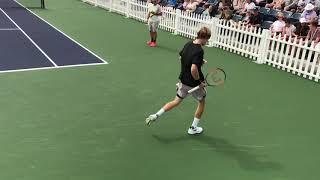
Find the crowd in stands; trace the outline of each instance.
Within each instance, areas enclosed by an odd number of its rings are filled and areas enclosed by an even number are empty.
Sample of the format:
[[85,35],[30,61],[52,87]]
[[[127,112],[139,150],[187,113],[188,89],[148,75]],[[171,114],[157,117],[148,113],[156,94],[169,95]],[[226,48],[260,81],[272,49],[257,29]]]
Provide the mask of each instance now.
[[[239,22],[239,21],[252,26],[257,26],[266,29],[270,29],[273,35],[281,35],[287,38],[290,36],[294,37],[301,38],[310,44],[311,41],[315,41],[317,44],[320,40],[320,30],[318,27],[320,24],[320,18],[318,18],[320,11],[320,0],[158,0],[159,4],[165,7],[178,9],[190,12],[219,18]],[[142,0],[147,2],[149,0]]]

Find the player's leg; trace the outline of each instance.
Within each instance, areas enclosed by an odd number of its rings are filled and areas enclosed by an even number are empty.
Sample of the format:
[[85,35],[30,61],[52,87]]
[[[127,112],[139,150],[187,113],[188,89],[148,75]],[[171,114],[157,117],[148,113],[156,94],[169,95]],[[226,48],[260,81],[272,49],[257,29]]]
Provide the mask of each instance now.
[[155,44],[157,40],[157,32],[158,30],[159,22],[155,22],[154,25],[154,40]]
[[150,31],[150,42],[149,40],[147,44],[150,45],[153,40],[153,32]]
[[155,42],[156,41],[155,37],[155,33],[157,33],[153,31],[155,31],[153,28],[152,35],[152,42]]
[[155,31],[154,34],[154,41],[156,44],[157,38],[157,31]]
[[175,97],[175,99],[165,104],[157,113],[149,115],[150,116],[146,118],[146,124],[149,125],[157,119],[166,112],[167,112],[178,106],[182,101],[183,99],[182,100],[179,96]]
[[194,119],[192,123],[192,124],[188,130],[188,134],[194,135],[192,134],[198,134],[203,132],[203,128],[198,126],[199,123],[203,113],[205,109],[205,104],[206,90],[204,89],[200,89],[192,93],[192,96],[198,100],[198,105],[194,115]]
[[[203,113],[205,108],[205,98],[203,98],[203,99],[199,101],[197,108],[195,112],[194,117],[198,119],[201,119]],[[197,124],[194,125],[197,126]]]
[[151,42],[153,42],[153,26],[151,21],[149,19],[148,24],[148,28],[150,37],[150,41],[147,42],[147,43],[150,47]]
[[176,107],[181,103],[183,99],[179,98],[181,97],[176,96],[174,100],[169,102],[166,104],[165,104],[163,108],[162,108],[164,112],[170,111],[172,109]]
[[174,100],[171,101],[165,104],[157,113],[149,115],[150,116],[146,118],[146,124],[149,125],[157,119],[166,112],[170,111],[172,109],[177,106],[182,102],[184,98],[188,96],[188,92],[187,92],[190,88],[186,86],[181,83],[178,83],[176,88],[177,94]]
[[153,23],[152,21],[152,30],[153,34],[152,38],[153,37],[152,43],[149,45],[153,47],[157,46],[157,42],[156,44],[157,38],[157,32],[159,24],[159,22],[158,21],[154,21]]

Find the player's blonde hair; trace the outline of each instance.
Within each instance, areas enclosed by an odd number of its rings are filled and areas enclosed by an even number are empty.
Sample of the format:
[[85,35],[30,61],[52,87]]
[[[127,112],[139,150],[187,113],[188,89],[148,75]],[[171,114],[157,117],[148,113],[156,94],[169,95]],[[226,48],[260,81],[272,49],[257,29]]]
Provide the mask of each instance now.
[[208,39],[206,40],[210,39],[211,35],[211,30],[210,29],[206,27],[202,27],[198,32],[197,35],[197,39]]

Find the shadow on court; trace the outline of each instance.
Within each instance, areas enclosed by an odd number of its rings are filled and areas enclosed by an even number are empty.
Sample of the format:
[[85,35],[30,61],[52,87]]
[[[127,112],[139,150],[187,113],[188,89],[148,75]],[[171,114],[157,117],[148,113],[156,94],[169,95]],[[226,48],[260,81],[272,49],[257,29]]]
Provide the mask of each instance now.
[[169,144],[182,141],[198,141],[209,146],[209,150],[215,152],[220,153],[231,158],[234,158],[238,162],[240,167],[247,170],[260,171],[279,171],[284,169],[283,165],[277,162],[268,161],[265,155],[258,155],[250,152],[251,149],[247,147],[237,146],[232,144],[226,140],[222,138],[206,136],[207,135],[190,136],[186,135],[178,137],[167,137],[156,135],[152,135],[156,140],[164,144]]

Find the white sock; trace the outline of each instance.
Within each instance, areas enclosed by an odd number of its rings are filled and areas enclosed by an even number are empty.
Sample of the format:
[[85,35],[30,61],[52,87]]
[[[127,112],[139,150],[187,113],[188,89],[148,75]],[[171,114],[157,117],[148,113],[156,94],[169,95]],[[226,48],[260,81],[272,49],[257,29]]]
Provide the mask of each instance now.
[[194,116],[194,120],[191,126],[193,127],[197,127],[200,120],[201,119],[199,119],[195,117]]
[[156,114],[159,118],[165,111],[162,107]]

